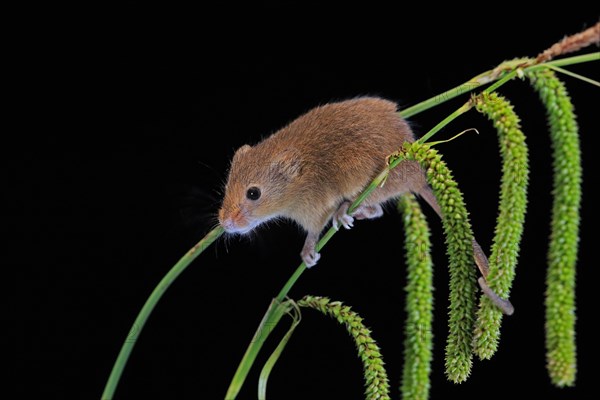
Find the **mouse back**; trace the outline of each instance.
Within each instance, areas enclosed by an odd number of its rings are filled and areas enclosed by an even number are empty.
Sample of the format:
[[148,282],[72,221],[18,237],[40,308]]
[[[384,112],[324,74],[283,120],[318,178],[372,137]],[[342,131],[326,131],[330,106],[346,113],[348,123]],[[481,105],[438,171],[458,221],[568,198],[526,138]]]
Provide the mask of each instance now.
[[353,198],[384,168],[386,156],[400,148],[404,142],[413,140],[412,131],[397,112],[397,104],[380,98],[363,97],[355,99],[326,104],[312,109],[272,135],[253,146],[245,145],[238,149],[233,157],[219,219],[227,231],[245,233],[264,221],[281,216],[289,217],[310,231],[321,229],[329,218],[333,209],[343,200]]

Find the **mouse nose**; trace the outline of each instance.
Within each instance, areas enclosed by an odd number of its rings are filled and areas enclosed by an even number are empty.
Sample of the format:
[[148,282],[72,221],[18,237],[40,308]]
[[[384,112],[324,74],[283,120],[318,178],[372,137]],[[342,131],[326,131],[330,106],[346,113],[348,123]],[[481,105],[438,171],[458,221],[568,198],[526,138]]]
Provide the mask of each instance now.
[[233,218],[230,212],[226,211],[226,210],[223,206],[219,211],[218,216],[219,224],[227,231],[229,231],[235,228],[235,224],[233,220]]
[[229,231],[234,231],[236,227],[235,223],[232,218],[226,218],[221,221],[221,225],[226,231],[231,232]]

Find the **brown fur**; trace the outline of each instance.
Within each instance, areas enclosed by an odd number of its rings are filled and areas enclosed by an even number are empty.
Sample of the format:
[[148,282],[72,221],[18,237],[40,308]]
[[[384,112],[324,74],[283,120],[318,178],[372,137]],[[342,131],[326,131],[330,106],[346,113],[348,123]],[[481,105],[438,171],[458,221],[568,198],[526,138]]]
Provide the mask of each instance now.
[[[352,227],[353,219],[376,218],[382,214],[380,204],[408,192],[420,195],[442,217],[441,210],[420,166],[414,162],[404,162],[392,170],[384,186],[376,189],[351,216],[346,213],[348,206],[385,166],[386,157],[401,147],[405,141],[414,142],[414,137],[407,123],[398,115],[396,103],[379,98],[364,97],[320,106],[311,110],[253,147],[246,145],[239,148],[233,157],[219,218],[220,223],[228,232],[246,233],[261,223],[277,217],[286,217],[295,221],[308,232],[301,255],[308,267],[315,265],[320,257],[315,248],[319,235],[327,223],[333,219],[334,226]],[[509,301],[501,299],[485,284],[485,280],[479,280],[484,292],[505,314],[512,314],[513,308]],[[473,240],[474,260],[485,278],[488,272],[488,260],[478,244]],[[246,193],[250,187],[260,188],[261,196],[255,200],[248,199]]]
[[[408,125],[398,114],[396,103],[379,98],[364,97],[325,105],[311,110],[271,136],[252,147],[244,146],[238,150],[233,158],[220,217],[220,221],[234,213],[237,218],[236,222],[243,226],[252,218],[265,219],[281,216],[290,218],[298,223],[311,234],[319,234],[344,200],[353,200],[384,167],[386,156],[399,149],[405,141],[413,141],[414,137]],[[378,204],[409,191],[419,192],[426,183],[424,175],[415,163],[405,162],[394,170],[383,188],[379,188],[367,199],[366,204]],[[259,187],[263,193],[260,200],[254,202],[245,198],[246,190],[253,185]]]
[[[246,233],[260,224],[273,218],[286,217],[295,221],[308,232],[301,255],[308,268],[315,265],[320,257],[315,248],[319,235],[327,223],[333,219],[334,226],[352,227],[353,219],[376,218],[383,213],[380,204],[410,191],[420,196],[442,217],[441,210],[420,166],[414,162],[403,162],[391,172],[384,186],[376,189],[351,216],[347,215],[348,206],[385,166],[386,157],[400,148],[405,141],[412,142],[414,137],[408,125],[397,112],[397,105],[390,101],[373,97],[362,97],[356,99],[327,104],[311,110],[253,147],[245,145],[237,150],[232,160],[222,205],[219,211],[219,221],[226,231],[233,233]],[[514,309],[508,300],[502,299],[489,288],[483,278],[479,280],[485,294],[506,314],[512,314]],[[488,260],[478,243],[473,239],[473,253],[475,261],[484,278],[488,275]],[[248,188],[260,188],[261,196],[256,200],[247,199]]]

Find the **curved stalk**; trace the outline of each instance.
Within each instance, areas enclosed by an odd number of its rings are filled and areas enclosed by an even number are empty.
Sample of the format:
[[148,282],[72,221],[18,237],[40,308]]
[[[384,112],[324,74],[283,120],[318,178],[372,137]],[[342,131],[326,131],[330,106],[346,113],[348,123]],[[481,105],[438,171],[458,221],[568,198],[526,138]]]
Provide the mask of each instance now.
[[136,318],[129,333],[124,342],[116,360],[102,395],[102,400],[109,400],[113,398],[117,386],[125,366],[134,347],[138,337],[142,330],[147,320],[162,296],[179,275],[188,267],[195,258],[199,255],[219,237],[224,233],[223,227],[217,227],[211,231],[183,256],[162,279],[153,291]]

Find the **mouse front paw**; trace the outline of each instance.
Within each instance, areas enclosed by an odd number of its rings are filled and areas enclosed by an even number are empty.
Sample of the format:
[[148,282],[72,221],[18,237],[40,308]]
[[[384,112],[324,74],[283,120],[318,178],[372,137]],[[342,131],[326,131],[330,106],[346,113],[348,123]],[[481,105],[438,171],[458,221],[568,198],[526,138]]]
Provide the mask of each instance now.
[[340,225],[347,229],[351,229],[353,226],[354,218],[346,213],[350,205],[350,201],[344,201],[337,210],[334,214],[332,223],[334,228],[338,230]]
[[320,259],[321,255],[314,250],[316,249],[313,249],[309,250],[303,250],[301,254],[301,257],[304,262],[305,263],[307,268],[310,268],[317,264],[318,260]]

